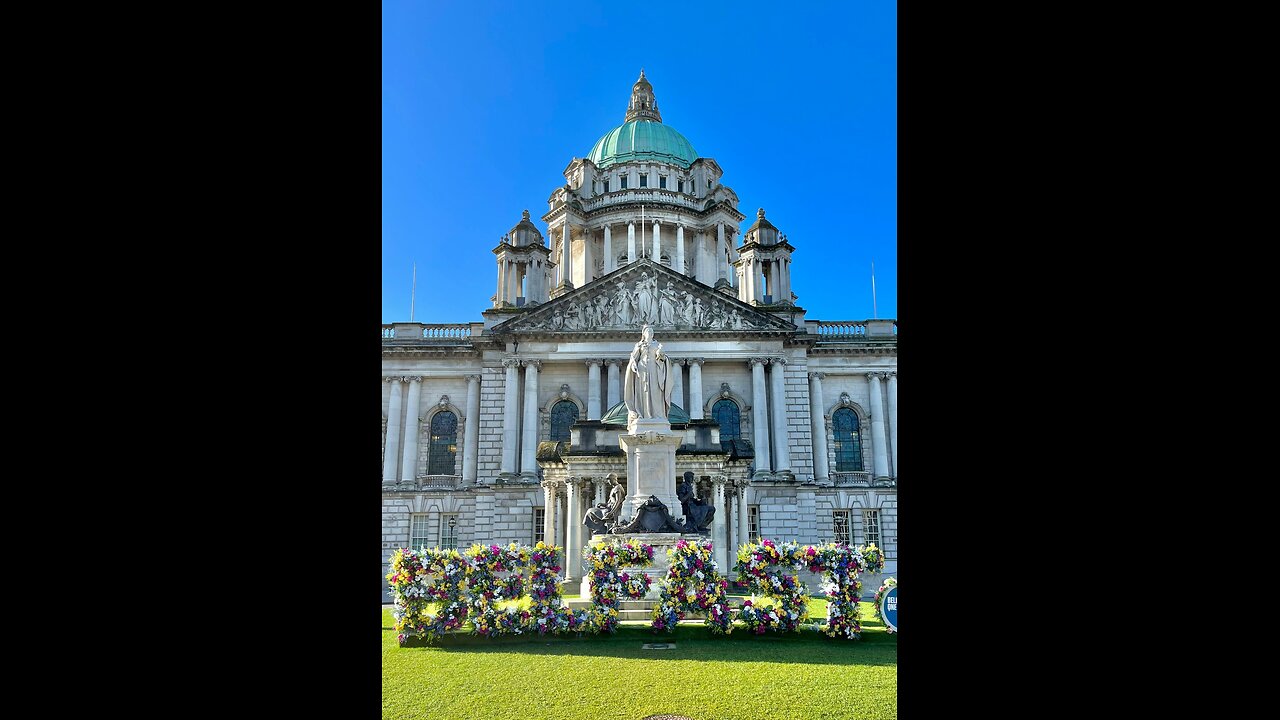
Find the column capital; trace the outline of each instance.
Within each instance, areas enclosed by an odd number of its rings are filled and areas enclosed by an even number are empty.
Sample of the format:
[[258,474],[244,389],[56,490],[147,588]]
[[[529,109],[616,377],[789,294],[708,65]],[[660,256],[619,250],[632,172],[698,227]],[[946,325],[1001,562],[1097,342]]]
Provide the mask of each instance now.
[[753,370],[756,365],[764,366],[768,361],[768,359],[763,357],[751,357],[746,360],[748,364]]
[[866,375],[869,381],[874,380],[881,380],[885,378],[885,373],[881,372],[867,372]]
[[618,358],[608,358],[604,360],[604,364],[611,366],[621,366],[624,361]]
[[601,366],[605,362],[601,359],[588,359],[584,361],[587,366]]
[[693,358],[689,358],[685,361],[691,366],[696,365],[700,366],[705,363],[705,358],[697,357]]
[[424,377],[421,376],[405,376],[404,380],[407,382],[416,383],[421,383]]
[[535,369],[539,369],[544,361],[537,359],[526,359],[521,362],[527,368],[531,367]]
[[463,377],[469,382],[479,382],[482,378],[482,376],[478,374],[468,374]]
[[825,379],[827,373],[821,372],[809,372],[807,377],[811,380],[820,380]]
[[896,379],[896,370],[894,371],[890,371],[886,373],[885,374],[888,380],[889,379]]
[[711,480],[714,486],[723,486],[729,483],[729,480],[727,476],[722,474],[716,474],[711,476]]
[[383,382],[390,383],[403,382],[402,376],[383,376]]
[[770,364],[779,365],[786,365],[788,362],[785,357],[770,357],[769,360]]
[[521,363],[522,362],[520,358],[504,358],[502,361],[504,367],[509,368],[516,367],[516,368],[520,367]]

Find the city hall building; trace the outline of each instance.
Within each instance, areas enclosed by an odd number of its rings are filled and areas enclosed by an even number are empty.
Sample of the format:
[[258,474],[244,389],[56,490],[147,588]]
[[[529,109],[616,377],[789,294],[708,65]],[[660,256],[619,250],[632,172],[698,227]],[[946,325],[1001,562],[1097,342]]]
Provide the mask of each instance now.
[[[792,255],[798,250],[761,209],[747,216],[714,159],[699,156],[688,139],[663,122],[652,86],[642,73],[632,88],[623,123],[600,136],[585,158],[574,158],[563,172],[567,183],[553,190],[538,226],[527,211],[490,251],[495,255],[496,290],[480,321],[445,324],[395,323],[382,327],[382,573],[394,548],[419,545],[466,548],[469,544],[550,541],[568,548],[565,577],[576,582],[582,577],[579,547],[590,537],[581,520],[591,505],[604,502],[609,474],[627,484],[626,459],[617,437],[626,433],[621,375],[646,322],[674,364],[671,426],[685,440],[676,453],[677,477],[692,471],[699,496],[715,506],[712,535],[722,570],[729,574],[736,546],[751,540],[875,543],[887,553],[885,576],[897,574],[896,322],[889,320],[821,320],[808,318],[791,285]],[[873,594],[881,576],[864,578],[864,595]]]

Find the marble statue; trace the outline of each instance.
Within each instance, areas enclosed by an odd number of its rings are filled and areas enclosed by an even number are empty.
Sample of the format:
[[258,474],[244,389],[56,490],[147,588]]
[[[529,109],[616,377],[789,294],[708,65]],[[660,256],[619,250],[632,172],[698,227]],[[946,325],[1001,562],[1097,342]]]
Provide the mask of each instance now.
[[583,520],[584,525],[594,533],[603,533],[607,532],[609,524],[616,523],[619,518],[622,506],[626,498],[625,488],[618,478],[616,473],[610,473],[607,477],[606,481],[610,488],[607,502],[596,505],[588,510]]
[[671,360],[665,355],[662,345],[653,340],[653,328],[646,323],[642,330],[642,339],[634,346],[626,370],[623,396],[628,412],[628,421],[637,418],[659,418],[665,420],[669,415],[673,388],[672,381]]
[[685,521],[686,532],[705,532],[709,530],[715,511],[715,507],[695,496],[693,481],[694,474],[686,471],[677,489],[677,496],[681,503]]

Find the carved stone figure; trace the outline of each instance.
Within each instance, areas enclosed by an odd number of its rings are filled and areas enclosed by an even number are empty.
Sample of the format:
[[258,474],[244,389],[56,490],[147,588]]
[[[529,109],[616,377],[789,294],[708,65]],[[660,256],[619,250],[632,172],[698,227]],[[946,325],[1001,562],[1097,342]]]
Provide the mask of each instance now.
[[656,309],[655,297],[650,285],[651,281],[648,276],[647,272],[642,272],[641,277],[636,286],[636,305],[639,316],[638,321],[648,324],[657,322],[655,316]]
[[673,325],[677,323],[676,312],[677,297],[673,281],[668,281],[666,289],[662,291],[659,303],[659,324]]
[[626,497],[625,489],[615,473],[609,473],[606,481],[610,486],[609,496],[606,503],[597,504],[588,510],[583,520],[584,525],[594,533],[604,533],[608,531],[608,526],[617,522]]
[[613,534],[632,533],[679,532],[685,532],[685,526],[672,517],[666,505],[654,495],[650,495],[644,504],[640,506],[634,518],[627,522],[614,525],[609,528],[609,532]]
[[694,299],[691,293],[684,291],[682,297],[682,301],[681,316],[684,324],[690,326],[694,326]]
[[647,324],[642,328],[642,339],[634,346],[626,370],[623,396],[628,412],[628,422],[635,418],[667,418],[670,411],[672,388],[671,360],[666,356],[661,344],[653,340],[653,328]]
[[685,524],[685,532],[709,532],[715,511],[715,507],[694,495],[693,472],[686,472],[677,489],[677,497],[681,501]]
[[618,324],[624,327],[632,325],[632,294],[622,281],[618,281],[614,303],[617,313]]

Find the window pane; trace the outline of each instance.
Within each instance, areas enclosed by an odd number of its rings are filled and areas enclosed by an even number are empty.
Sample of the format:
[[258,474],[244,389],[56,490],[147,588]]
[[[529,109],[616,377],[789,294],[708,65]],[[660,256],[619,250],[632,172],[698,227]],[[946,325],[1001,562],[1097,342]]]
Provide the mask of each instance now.
[[748,507],[748,518],[749,542],[758,542],[759,538],[759,511],[757,505],[752,505]]
[[862,471],[863,469],[858,418],[854,411],[847,407],[838,409],[833,415],[833,440],[837,471]]
[[667,189],[667,179],[664,175],[659,178],[660,182],[660,186],[659,184],[660,189]]
[[442,549],[452,549],[457,547],[457,514],[441,515],[440,536],[440,542],[439,544]]
[[427,536],[428,530],[428,515],[422,514],[414,514],[411,519],[411,535],[409,549],[415,550],[419,550],[424,546],[431,546]]
[[639,187],[647,187],[647,175],[640,175],[639,180]]
[[545,508],[534,508],[533,517],[533,545],[544,540]]
[[835,542],[848,544],[850,540],[849,533],[849,510],[838,510],[833,512],[833,522],[834,538]]
[[431,439],[429,452],[428,475],[455,475],[457,417],[450,411],[443,411],[436,414],[431,421]]
[[881,547],[878,523],[878,510],[867,510],[863,512],[864,522],[864,544],[874,544]]
[[551,417],[551,434],[550,439],[554,441],[569,441],[571,437],[570,426],[578,419],[579,411],[575,403],[568,401],[560,401],[552,408]]
[[721,399],[714,404],[712,410],[713,417],[720,425],[720,440],[740,439],[741,434],[740,427],[740,413],[737,405],[733,400]]

